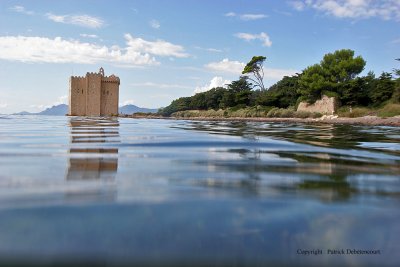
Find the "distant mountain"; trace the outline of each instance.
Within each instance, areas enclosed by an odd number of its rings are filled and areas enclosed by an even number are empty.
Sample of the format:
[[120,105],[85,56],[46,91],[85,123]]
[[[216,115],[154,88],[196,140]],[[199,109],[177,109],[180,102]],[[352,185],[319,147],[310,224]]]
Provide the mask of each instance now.
[[13,115],[38,115],[57,116],[63,116],[67,114],[68,112],[68,105],[64,104],[59,104],[61,105],[56,105],[46,109],[43,111],[37,113],[33,113],[25,111],[20,112],[12,114]]
[[[53,106],[42,111],[38,113],[32,113],[25,111],[24,111],[17,113],[12,114],[14,115],[33,115],[62,116],[66,115],[68,112],[68,105],[64,104],[60,104],[60,105]],[[119,108],[119,113],[124,114],[131,114],[139,112],[148,113],[155,113],[159,110],[157,109],[142,108],[134,105],[126,105]]]
[[12,114],[13,115],[33,115],[36,113],[32,113],[25,111],[21,111],[23,112],[20,112]]
[[68,112],[68,105],[64,104],[60,104],[60,105],[53,106],[49,108],[45,109],[45,110],[38,113],[35,114],[37,115],[44,115],[59,116],[63,116],[67,114]]
[[135,105],[124,105],[126,106],[119,107],[119,113],[122,114],[131,114],[139,112],[146,113],[155,113],[159,110],[157,109],[142,108]]

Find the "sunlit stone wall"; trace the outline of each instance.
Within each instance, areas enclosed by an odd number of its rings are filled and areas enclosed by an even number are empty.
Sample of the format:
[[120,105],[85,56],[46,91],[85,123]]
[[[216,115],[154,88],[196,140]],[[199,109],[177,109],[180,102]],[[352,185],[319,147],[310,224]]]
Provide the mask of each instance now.
[[308,112],[319,113],[329,115],[333,115],[336,111],[338,107],[338,102],[336,98],[334,97],[329,97],[325,95],[320,99],[322,100],[318,100],[313,104],[309,104],[306,102],[301,102],[298,106],[297,111],[304,111]]

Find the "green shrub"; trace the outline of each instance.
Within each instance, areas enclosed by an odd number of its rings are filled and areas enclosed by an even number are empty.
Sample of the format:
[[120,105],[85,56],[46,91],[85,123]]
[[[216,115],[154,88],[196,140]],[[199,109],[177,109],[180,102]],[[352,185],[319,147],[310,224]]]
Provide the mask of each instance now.
[[276,112],[280,109],[275,107],[273,108],[272,109],[268,111],[267,116],[268,117],[277,117],[275,116]]
[[351,118],[367,116],[371,116],[376,115],[376,110],[364,107],[356,107],[352,108],[348,106],[344,106],[340,108],[339,109],[337,113],[340,117],[347,117]]
[[305,111],[299,111],[295,112],[294,116],[297,118],[309,118],[313,116],[312,113],[313,115],[313,113]]
[[319,118],[323,116],[324,115],[318,112],[316,112],[311,114],[312,118]]
[[286,118],[290,118],[294,117],[295,113],[296,113],[294,109],[290,107],[290,108],[285,109],[281,108],[274,108],[270,109],[266,115],[268,117]]
[[384,106],[384,107],[379,110],[378,111],[378,116],[383,117],[388,117],[399,116],[400,114],[400,104],[395,104],[391,103]]
[[294,117],[294,115],[295,111],[291,109],[281,109],[279,113],[280,113],[279,116],[279,117],[284,118],[290,118]]
[[236,110],[229,108],[225,110],[221,109],[217,110],[209,109],[211,110],[193,110],[179,111],[172,114],[171,116],[179,118],[191,118],[195,117],[214,118],[238,117],[242,118],[261,117],[266,117],[289,118],[312,118],[321,117],[322,115],[318,113],[314,113],[302,111],[298,112],[292,107],[285,109],[281,108],[260,106],[253,107],[248,107],[241,109]]
[[322,117],[322,114],[317,112],[298,111],[296,111],[293,115],[293,117],[298,118],[318,118]]
[[392,101],[395,103],[400,103],[400,81],[397,81],[397,86],[394,91],[392,97]]
[[241,109],[246,108],[246,106],[242,104],[238,104],[240,105],[237,105],[233,107],[229,108],[229,110],[233,111],[237,111]]

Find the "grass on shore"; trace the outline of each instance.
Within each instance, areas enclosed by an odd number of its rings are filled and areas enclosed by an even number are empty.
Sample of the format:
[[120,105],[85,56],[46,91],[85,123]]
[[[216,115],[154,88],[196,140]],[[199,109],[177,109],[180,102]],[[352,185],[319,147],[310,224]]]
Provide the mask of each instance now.
[[[213,110],[214,109],[206,110],[189,110],[176,112],[171,115],[172,117],[183,118],[192,118],[196,117],[209,118],[228,118],[232,117],[249,118],[265,117],[270,118],[319,118],[323,114],[300,111],[296,111],[292,106],[286,109],[273,107],[255,106],[256,107],[232,108]],[[351,108],[348,106],[344,106],[338,109],[337,115],[340,117],[356,118],[357,117],[370,116],[387,117],[400,116],[400,104],[389,103],[384,106],[379,108],[355,107]]]
[[295,108],[288,108],[286,109],[270,107],[257,106],[255,107],[248,107],[237,109],[238,108],[233,108],[214,110],[213,109],[207,110],[191,110],[175,112],[171,116],[175,117],[184,118],[202,117],[207,118],[225,118],[234,117],[247,118],[266,117],[273,118],[271,117],[282,118],[317,118],[323,116],[318,113],[302,112],[304,111],[298,112],[293,109]]
[[382,108],[378,110],[378,116],[381,117],[387,117],[400,116],[400,104],[387,104]]
[[384,106],[380,108],[355,107],[350,110],[350,106],[344,106],[340,108],[339,109],[337,113],[340,117],[346,117],[353,118],[367,116],[376,116],[384,118],[385,117],[390,117],[399,116],[400,114],[400,104],[390,103],[389,103]]
[[337,114],[340,117],[344,117],[353,118],[367,116],[376,116],[377,114],[376,110],[364,107],[355,107],[351,108],[348,106],[343,106],[338,109]]

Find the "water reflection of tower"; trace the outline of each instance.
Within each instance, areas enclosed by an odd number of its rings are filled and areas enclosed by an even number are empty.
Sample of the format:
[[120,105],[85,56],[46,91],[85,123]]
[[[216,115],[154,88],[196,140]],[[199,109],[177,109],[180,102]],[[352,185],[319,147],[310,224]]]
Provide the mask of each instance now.
[[78,180],[114,180],[118,169],[118,148],[113,147],[112,143],[119,143],[119,123],[117,119],[101,119],[79,118],[70,118],[70,139],[71,145],[69,152],[70,154],[68,170],[66,177],[67,181]]

